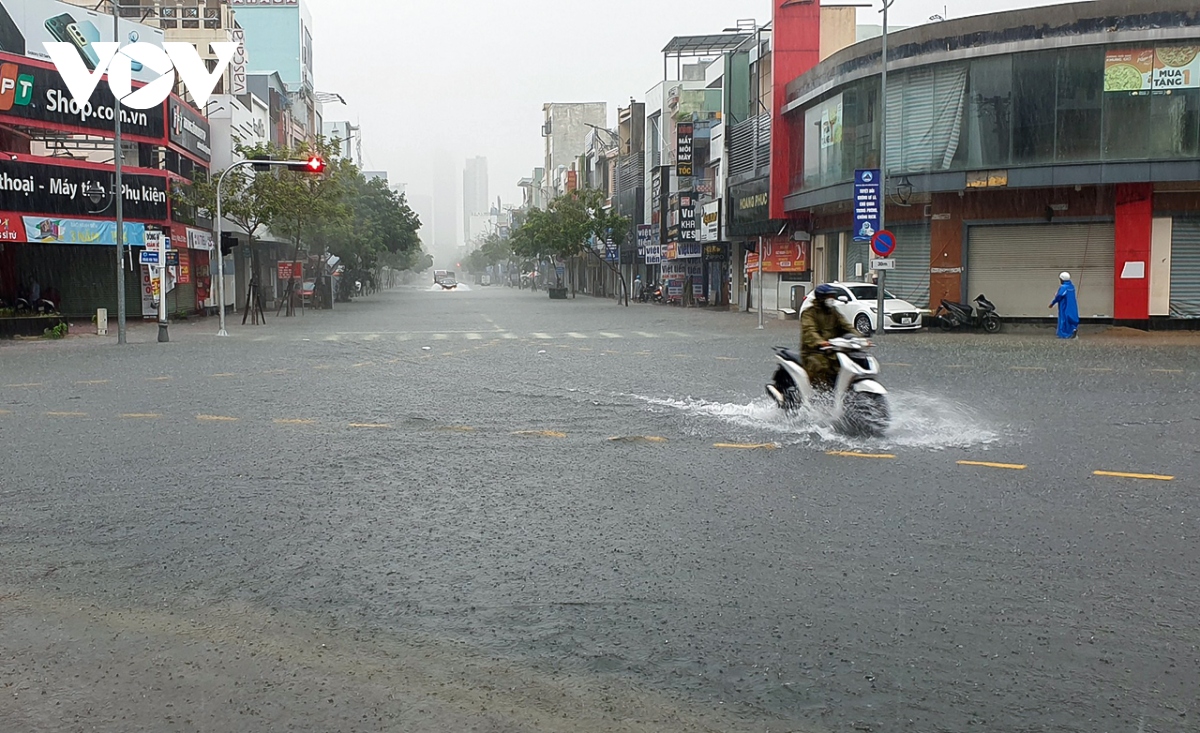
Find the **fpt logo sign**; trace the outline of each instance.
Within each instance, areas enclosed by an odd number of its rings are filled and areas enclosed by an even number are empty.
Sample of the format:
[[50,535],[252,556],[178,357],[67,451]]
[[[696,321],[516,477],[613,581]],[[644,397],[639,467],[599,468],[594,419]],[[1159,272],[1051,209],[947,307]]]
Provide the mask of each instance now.
[[[181,42],[164,42],[161,47],[147,42],[137,42],[123,46],[113,42],[96,42],[91,44],[99,60],[90,72],[75,45],[70,43],[48,42],[43,45],[76,103],[87,103],[102,77],[107,72],[110,89],[122,105],[131,109],[144,110],[160,107],[174,89],[176,71],[198,107],[203,108],[238,48],[237,42],[213,42],[210,46],[217,56],[217,63],[210,73],[194,45]],[[134,63],[161,75],[135,92],[132,87],[132,72]]]
[[33,92],[33,76],[29,74],[21,74],[17,65],[12,63],[2,63],[0,67],[0,111],[7,111],[16,106],[26,106],[30,103]]

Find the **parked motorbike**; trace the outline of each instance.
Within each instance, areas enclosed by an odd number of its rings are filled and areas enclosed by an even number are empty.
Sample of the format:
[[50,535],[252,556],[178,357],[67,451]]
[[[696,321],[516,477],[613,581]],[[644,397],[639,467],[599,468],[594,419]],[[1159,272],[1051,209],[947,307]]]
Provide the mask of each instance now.
[[934,314],[934,318],[942,329],[947,331],[962,327],[982,328],[986,333],[995,334],[1001,330],[1002,322],[996,311],[996,307],[982,293],[974,300],[976,307],[974,311],[970,305],[942,299],[940,306]]
[[15,301],[13,305],[14,310],[19,314],[25,313],[42,314],[52,314],[57,312],[57,308],[54,302],[44,298],[40,299],[35,302],[31,302],[24,298],[19,297]]
[[[825,352],[836,354],[839,370],[832,395],[833,403],[830,415],[834,428],[849,435],[881,436],[890,424],[890,411],[887,400],[887,391],[877,379],[879,372],[879,362],[864,351],[873,344],[865,339],[856,337],[831,338]],[[765,386],[767,393],[781,409],[789,412],[799,408],[828,407],[813,388],[804,369],[799,352],[785,347],[774,347],[778,365],[771,382]]]
[[653,283],[644,287],[640,297],[641,302],[651,302],[662,303],[665,296],[664,288],[661,284]]

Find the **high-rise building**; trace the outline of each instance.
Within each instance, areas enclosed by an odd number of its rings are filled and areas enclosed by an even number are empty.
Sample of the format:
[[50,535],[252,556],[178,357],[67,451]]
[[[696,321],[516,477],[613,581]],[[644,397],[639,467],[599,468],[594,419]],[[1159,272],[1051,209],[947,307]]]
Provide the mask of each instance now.
[[478,231],[477,218],[488,214],[489,206],[487,157],[478,156],[466,160],[463,175],[463,209],[464,243],[470,246],[473,241],[484,232]]
[[563,193],[567,190],[568,170],[577,157],[584,152],[587,139],[595,127],[605,128],[607,124],[607,107],[605,102],[587,103],[547,103],[543,105],[544,117],[542,135],[545,139],[545,174],[548,186],[552,188],[555,195]]
[[458,249],[460,245],[460,231],[458,219],[459,203],[456,166],[450,154],[445,151],[439,151],[434,155],[433,172],[433,228],[431,253],[439,263],[453,263],[458,256]]

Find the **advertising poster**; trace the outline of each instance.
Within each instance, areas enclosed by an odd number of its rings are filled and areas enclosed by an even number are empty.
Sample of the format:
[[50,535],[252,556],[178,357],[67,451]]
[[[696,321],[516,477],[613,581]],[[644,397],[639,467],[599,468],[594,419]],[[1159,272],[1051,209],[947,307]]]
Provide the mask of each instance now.
[[[114,221],[69,219],[49,217],[24,216],[25,241],[33,243],[51,243],[85,245],[116,245],[116,225]],[[124,244],[131,246],[145,246],[145,225],[137,222],[123,222]]]
[[1107,50],[1105,57],[1104,88],[1105,93],[1117,93],[1140,94],[1150,92],[1167,92],[1176,90],[1200,88],[1200,44],[1187,46],[1167,46],[1150,49]]
[[[91,43],[114,41],[113,18],[109,14],[55,0],[0,0],[0,51],[50,61],[43,44],[49,42],[66,42],[75,45],[89,70],[94,70],[100,61]],[[123,44],[146,42],[161,46],[165,36],[161,29],[123,19],[119,23],[119,38],[115,39]],[[132,69],[134,81],[149,82],[159,77],[158,73],[135,62]]]
[[1153,91],[1200,88],[1200,44],[1189,46],[1165,47],[1156,48],[1151,83]]
[[863,169],[855,172],[854,201],[853,241],[860,242],[869,242],[879,228],[881,191],[880,180],[880,173],[878,169]]

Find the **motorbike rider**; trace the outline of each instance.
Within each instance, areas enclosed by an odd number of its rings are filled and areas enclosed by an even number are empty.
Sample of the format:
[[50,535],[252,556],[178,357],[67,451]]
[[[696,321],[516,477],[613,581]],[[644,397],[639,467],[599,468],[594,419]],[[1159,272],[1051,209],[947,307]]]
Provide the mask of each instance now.
[[836,355],[822,350],[829,346],[829,339],[850,335],[861,338],[860,333],[852,327],[836,308],[839,292],[837,288],[828,284],[820,284],[815,290],[813,304],[804,310],[800,318],[802,365],[814,389],[828,391],[833,389],[838,372],[838,363]]

